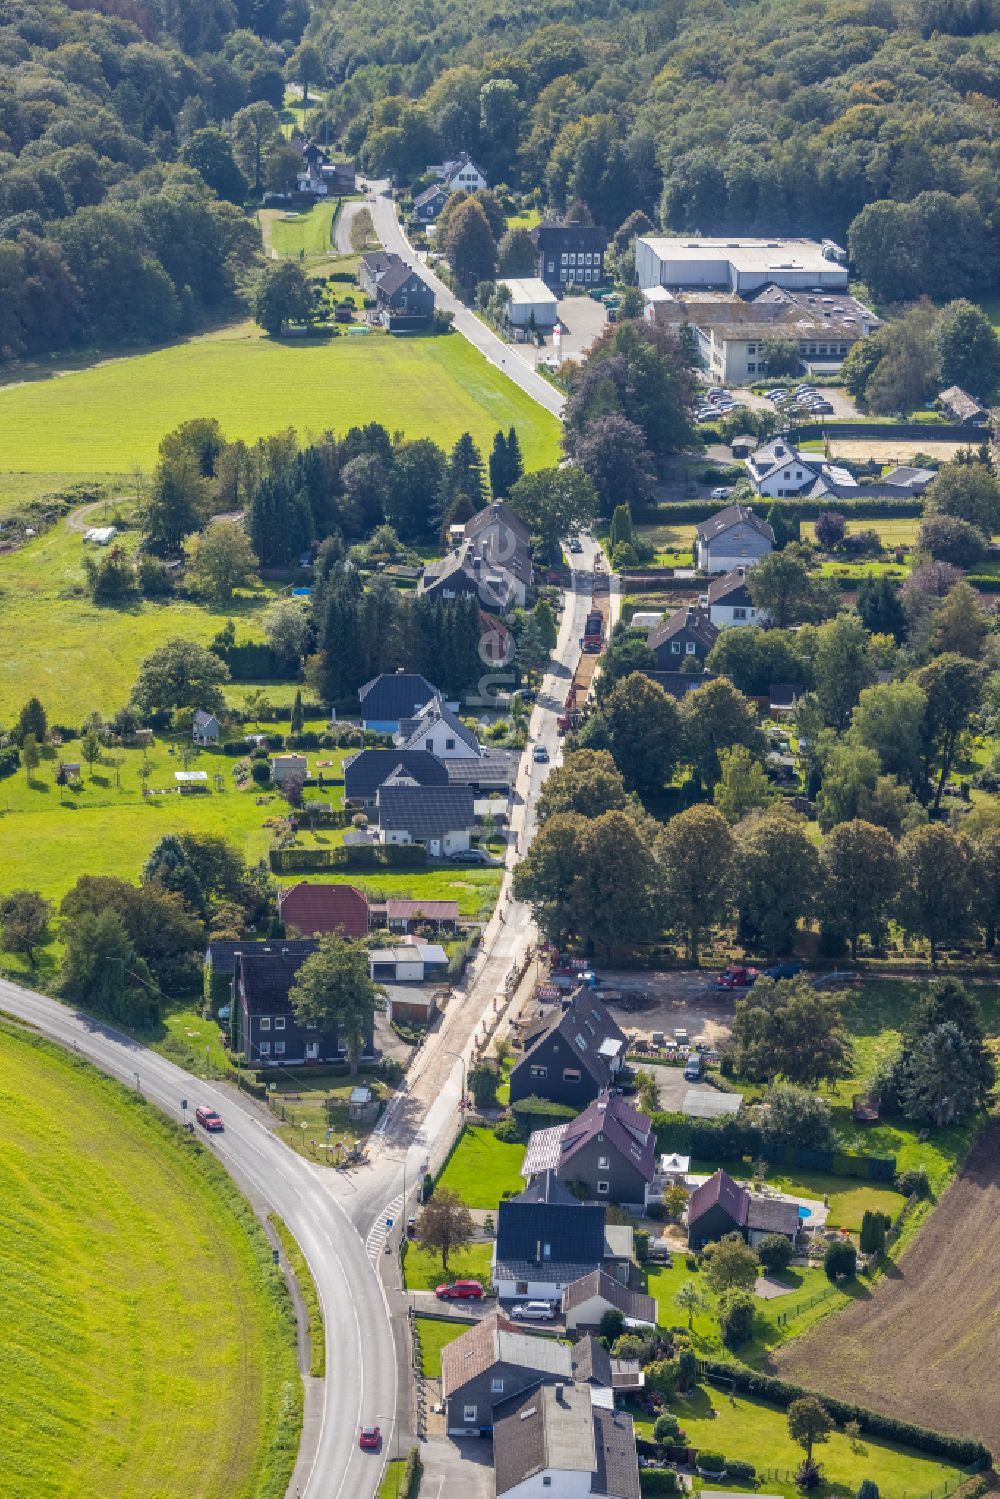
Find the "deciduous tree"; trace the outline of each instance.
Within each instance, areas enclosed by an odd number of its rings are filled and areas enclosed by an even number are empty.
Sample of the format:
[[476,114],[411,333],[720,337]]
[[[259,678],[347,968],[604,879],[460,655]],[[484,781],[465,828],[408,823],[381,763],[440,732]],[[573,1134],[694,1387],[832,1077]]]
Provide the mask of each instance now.
[[750,1078],[770,1081],[779,1075],[792,1084],[814,1087],[821,1081],[833,1081],[848,1074],[852,1051],[837,997],[814,988],[807,978],[800,976],[789,980],[759,978],[751,990],[737,1000],[731,1038],[739,1071]]
[[836,825],[824,841],[820,854],[823,877],[821,902],[825,920],[833,929],[843,931],[850,944],[852,957],[856,962],[860,933],[866,932],[878,939],[884,930],[897,889],[898,861],[895,843],[886,829],[860,819]]
[[50,940],[49,924],[52,912],[51,904],[37,891],[25,889],[16,889],[0,901],[0,944],[6,951],[22,954],[27,957],[30,967],[35,968],[35,951]]
[[970,884],[973,866],[970,844],[941,823],[930,823],[907,834],[899,845],[899,890],[897,902],[899,918],[906,931],[929,941],[932,966],[936,968],[939,947],[959,941],[968,933],[973,919],[973,892]]
[[303,1024],[312,1024],[322,1031],[336,1030],[340,1043],[346,1050],[352,1076],[357,1075],[360,1059],[373,1025],[375,1012],[384,1007],[385,989],[370,978],[367,948],[362,941],[346,941],[338,933],[321,938],[317,950],[308,956],[297,973],[289,995],[297,1020]]
[[415,1232],[416,1241],[423,1247],[440,1253],[443,1273],[447,1274],[449,1256],[471,1243],[475,1227],[470,1211],[452,1190],[438,1188],[418,1216]]
[[184,707],[218,713],[225,706],[221,685],[229,680],[229,671],[219,657],[192,641],[175,637],[149,654],[141,664],[138,678],[132,692],[132,702],[141,713],[148,714]]
[[798,920],[812,914],[819,885],[819,863],[817,851],[798,820],[776,810],[751,819],[743,829],[738,829],[737,886],[741,928],[746,938],[760,943],[769,956],[774,957],[791,949]]
[[598,817],[611,810],[620,810],[626,806],[626,794],[624,782],[610,752],[581,749],[565,757],[563,764],[554,768],[542,788],[537,803],[537,817],[540,826],[553,816],[562,813],[574,813],[586,818]]
[[712,792],[721,775],[720,753],[741,745],[757,758],[762,758],[766,748],[764,736],[758,725],[754,705],[726,679],[718,678],[686,694],[681,702],[680,713],[684,736],[684,753],[707,789]]
[[834,1426],[833,1420],[819,1400],[811,1396],[806,1396],[792,1402],[788,1409],[788,1429],[790,1437],[805,1450],[807,1460],[811,1460],[814,1446],[826,1442]]
[[711,1251],[705,1276],[708,1287],[717,1295],[735,1288],[749,1291],[756,1282],[759,1263],[757,1254],[738,1233],[730,1233],[717,1241]]
[[603,702],[602,713],[608,732],[615,761],[628,787],[646,795],[659,792],[672,773],[682,752],[683,728],[675,702],[659,685],[640,673],[634,673],[617,682]]
[[219,520],[191,538],[188,545],[191,578],[196,589],[210,598],[222,604],[230,602],[237,587],[247,586],[257,578],[258,561],[242,523]]
[[670,925],[684,932],[689,958],[694,967],[698,966],[702,934],[724,917],[731,897],[735,858],[735,843],[725,818],[714,808],[701,805],[684,810],[668,822],[658,842],[657,852],[663,875],[663,885]]

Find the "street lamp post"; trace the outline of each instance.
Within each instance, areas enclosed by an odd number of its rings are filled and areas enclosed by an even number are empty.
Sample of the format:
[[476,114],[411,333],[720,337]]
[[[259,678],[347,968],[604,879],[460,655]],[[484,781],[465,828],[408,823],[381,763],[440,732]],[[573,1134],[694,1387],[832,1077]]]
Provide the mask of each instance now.
[[396,1464],[395,1487],[396,1499],[398,1499],[400,1491],[400,1481],[399,1464],[400,1460],[399,1439],[399,1422],[395,1414],[380,1413],[375,1417],[379,1421],[386,1420],[390,1422],[393,1432],[392,1442],[395,1447],[395,1459]]

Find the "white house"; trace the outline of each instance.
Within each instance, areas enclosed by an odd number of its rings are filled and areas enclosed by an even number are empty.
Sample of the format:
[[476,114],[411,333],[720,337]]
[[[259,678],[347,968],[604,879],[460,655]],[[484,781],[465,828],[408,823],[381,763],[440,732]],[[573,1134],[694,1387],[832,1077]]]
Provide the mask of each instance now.
[[493,1437],[496,1499],[616,1499],[640,1499],[638,1460],[632,1416],[601,1399],[603,1392],[580,1380],[570,1383],[542,1384],[508,1399],[493,1410]]
[[219,722],[216,716],[200,709],[194,713],[192,724],[192,738],[193,742],[203,746],[218,743],[221,731]]
[[503,277],[502,284],[510,291],[510,298],[506,305],[506,317],[509,324],[516,329],[526,330],[533,327],[541,331],[552,329],[558,319],[557,300],[556,294],[539,278],[515,278]]
[[776,498],[800,496],[819,497],[827,494],[837,496],[857,492],[857,481],[848,469],[827,460],[820,454],[803,454],[785,438],[778,436],[760,446],[745,459],[748,475],[757,493],[763,497]]
[[774,534],[769,524],[755,513],[750,506],[735,504],[727,507],[696,527],[696,560],[699,571],[710,573],[728,573],[741,566],[748,566],[770,554],[774,545]]
[[431,169],[444,184],[448,192],[463,190],[470,193],[486,188],[488,184],[486,176],[471,159],[468,153],[462,152],[457,158],[446,161],[441,165]]
[[416,712],[413,718],[400,721],[398,731],[394,737],[396,745],[409,751],[424,750],[440,760],[461,759],[478,759],[481,755],[481,747],[477,738],[446,705],[439,695]]
[[657,1321],[657,1307],[655,1299],[643,1292],[631,1289],[602,1269],[596,1269],[569,1285],[562,1294],[562,1309],[568,1331],[598,1327],[605,1313],[612,1310],[621,1311],[629,1327],[655,1326]]
[[306,755],[293,753],[272,755],[270,762],[272,783],[280,788],[294,778],[298,778],[303,781],[307,778],[308,763]]
[[746,582],[748,570],[747,566],[741,566],[730,572],[713,578],[706,593],[700,596],[699,605],[707,614],[712,625],[717,629],[734,626],[753,626],[762,622],[751,596]]
[[805,239],[787,239],[735,236],[722,238],[641,236],[636,240],[636,267],[639,287],[716,287],[743,294],[760,289],[769,283],[787,288],[848,288],[848,270],[836,257],[837,247]]
[[425,845],[429,856],[439,858],[470,850],[475,819],[473,791],[463,786],[420,786],[410,777],[400,775],[391,777],[379,787],[376,797],[379,842],[397,845],[420,843]]

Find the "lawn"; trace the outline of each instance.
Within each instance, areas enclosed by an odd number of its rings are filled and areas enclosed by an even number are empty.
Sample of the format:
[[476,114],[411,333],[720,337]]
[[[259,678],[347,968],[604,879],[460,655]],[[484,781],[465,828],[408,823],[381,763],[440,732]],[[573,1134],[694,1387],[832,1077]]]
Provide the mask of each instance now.
[[516,427],[526,468],[555,463],[559,455],[559,423],[457,335],[415,338],[374,335],[366,339],[278,340],[265,337],[252,323],[245,322],[153,352],[109,360],[56,377],[0,388],[0,469],[70,474],[151,468],[162,436],[182,421],[199,416],[217,417],[227,438],[252,440],[292,425],[303,439],[331,428],[341,434],[354,425],[377,421],[412,438],[429,437],[449,446],[468,430],[487,456],[497,428]]
[[478,1209],[496,1209],[504,1192],[513,1195],[523,1190],[525,1183],[519,1172],[525,1151],[524,1144],[502,1143],[496,1139],[491,1129],[466,1126],[437,1183],[438,1187],[453,1190],[468,1207]]
[[[677,1416],[691,1446],[720,1452],[726,1457],[754,1462],[769,1494],[797,1495],[792,1476],[803,1457],[803,1451],[788,1435],[785,1411],[741,1395],[732,1396],[712,1387],[697,1386],[686,1398],[678,1398],[669,1408]],[[815,1457],[824,1469],[825,1483],[812,1492],[820,1498],[833,1493],[854,1493],[864,1478],[872,1479],[882,1493],[901,1499],[906,1495],[923,1495],[955,1473],[950,1465],[887,1442],[865,1437],[855,1450],[845,1432],[834,1432],[827,1443],[816,1448]],[[648,1436],[652,1422],[638,1418],[637,1431]]]
[[469,1329],[469,1323],[438,1320],[434,1318],[417,1316],[415,1322],[420,1341],[420,1361],[421,1373],[428,1378],[439,1378],[441,1374],[441,1355],[444,1348]]
[[181,1493],[203,1499],[279,1499],[294,1465],[301,1411],[293,1319],[282,1275],[272,1268],[269,1247],[246,1205],[204,1148],[182,1136],[149,1106],[81,1062],[11,1025],[0,1028],[4,1147],[0,1163],[5,1229],[0,1246],[5,1299],[4,1358],[0,1367],[0,1463],[6,1495],[74,1494],[74,1499],[172,1499]]
[[337,204],[335,200],[318,203],[304,212],[279,213],[272,215],[270,223],[270,238],[273,249],[281,257],[298,259],[303,255],[307,257],[325,255],[331,253],[331,229]]
[[477,1279],[486,1287],[490,1280],[492,1243],[477,1243],[450,1253],[447,1274],[442,1269],[440,1252],[427,1250],[414,1241],[407,1240],[403,1246],[404,1279],[407,1289],[433,1290],[437,1285],[459,1279]]
[[[861,531],[873,530],[877,532],[884,545],[890,548],[903,547],[909,549],[915,544],[921,523],[919,517],[882,519],[865,518],[851,519],[848,523],[848,534],[856,534]],[[815,541],[815,521],[801,521],[802,540],[810,542]]]
[[693,549],[696,526],[692,523],[676,523],[667,525],[639,526],[635,527],[637,539],[654,548],[653,567],[675,567],[689,568],[693,566]]

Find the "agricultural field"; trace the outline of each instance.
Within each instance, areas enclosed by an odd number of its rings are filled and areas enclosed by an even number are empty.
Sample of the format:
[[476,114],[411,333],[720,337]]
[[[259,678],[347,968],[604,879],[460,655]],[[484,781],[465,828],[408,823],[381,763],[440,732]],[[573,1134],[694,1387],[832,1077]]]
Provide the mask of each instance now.
[[880,1408],[892,1415],[936,1429],[977,1438],[1000,1451],[1000,1409],[996,1397],[996,1323],[1000,1284],[1000,1267],[996,1251],[996,1227],[1000,1206],[1000,1120],[989,1121],[960,1173],[889,1274],[879,1279],[865,1305],[858,1303],[825,1322],[822,1329],[781,1350],[775,1357],[776,1372],[814,1388]]
[[217,417],[227,438],[252,440],[292,425],[303,439],[331,428],[338,432],[373,420],[413,437],[429,437],[449,446],[468,430],[487,455],[497,429],[516,426],[526,466],[531,469],[558,461],[560,424],[457,335],[406,339],[377,334],[365,339],[277,340],[264,336],[252,323],[244,322],[154,352],[100,362],[58,377],[0,387],[0,471],[60,473],[66,476],[102,471],[124,472],[153,466],[161,436],[183,421],[198,416]]
[[[753,1462],[764,1481],[765,1493],[795,1499],[799,1494],[792,1477],[804,1454],[788,1434],[785,1411],[744,1396],[701,1385],[670,1403],[670,1412],[676,1415],[690,1445],[723,1454],[727,1458]],[[823,1498],[855,1492],[864,1478],[872,1479],[882,1493],[901,1499],[904,1495],[923,1496],[955,1476],[955,1468],[940,1460],[927,1457],[893,1443],[866,1437],[853,1445],[848,1434],[836,1430],[825,1445],[817,1446],[814,1455],[824,1470],[824,1484],[811,1492]],[[649,1436],[651,1420],[636,1418],[637,1434]]]
[[3,1080],[0,1100],[5,1146],[0,1163],[5,1226],[0,1255],[5,1292],[5,1355],[0,1372],[0,1459],[4,1493],[13,1496],[70,1494],[77,1499],[173,1499],[178,1493],[213,1499],[281,1499],[292,1470],[301,1416],[301,1389],[296,1367],[294,1323],[282,1276],[271,1266],[268,1246],[247,1207],[215,1162],[144,1103],[84,1064],[12,1025],[0,1027]]

